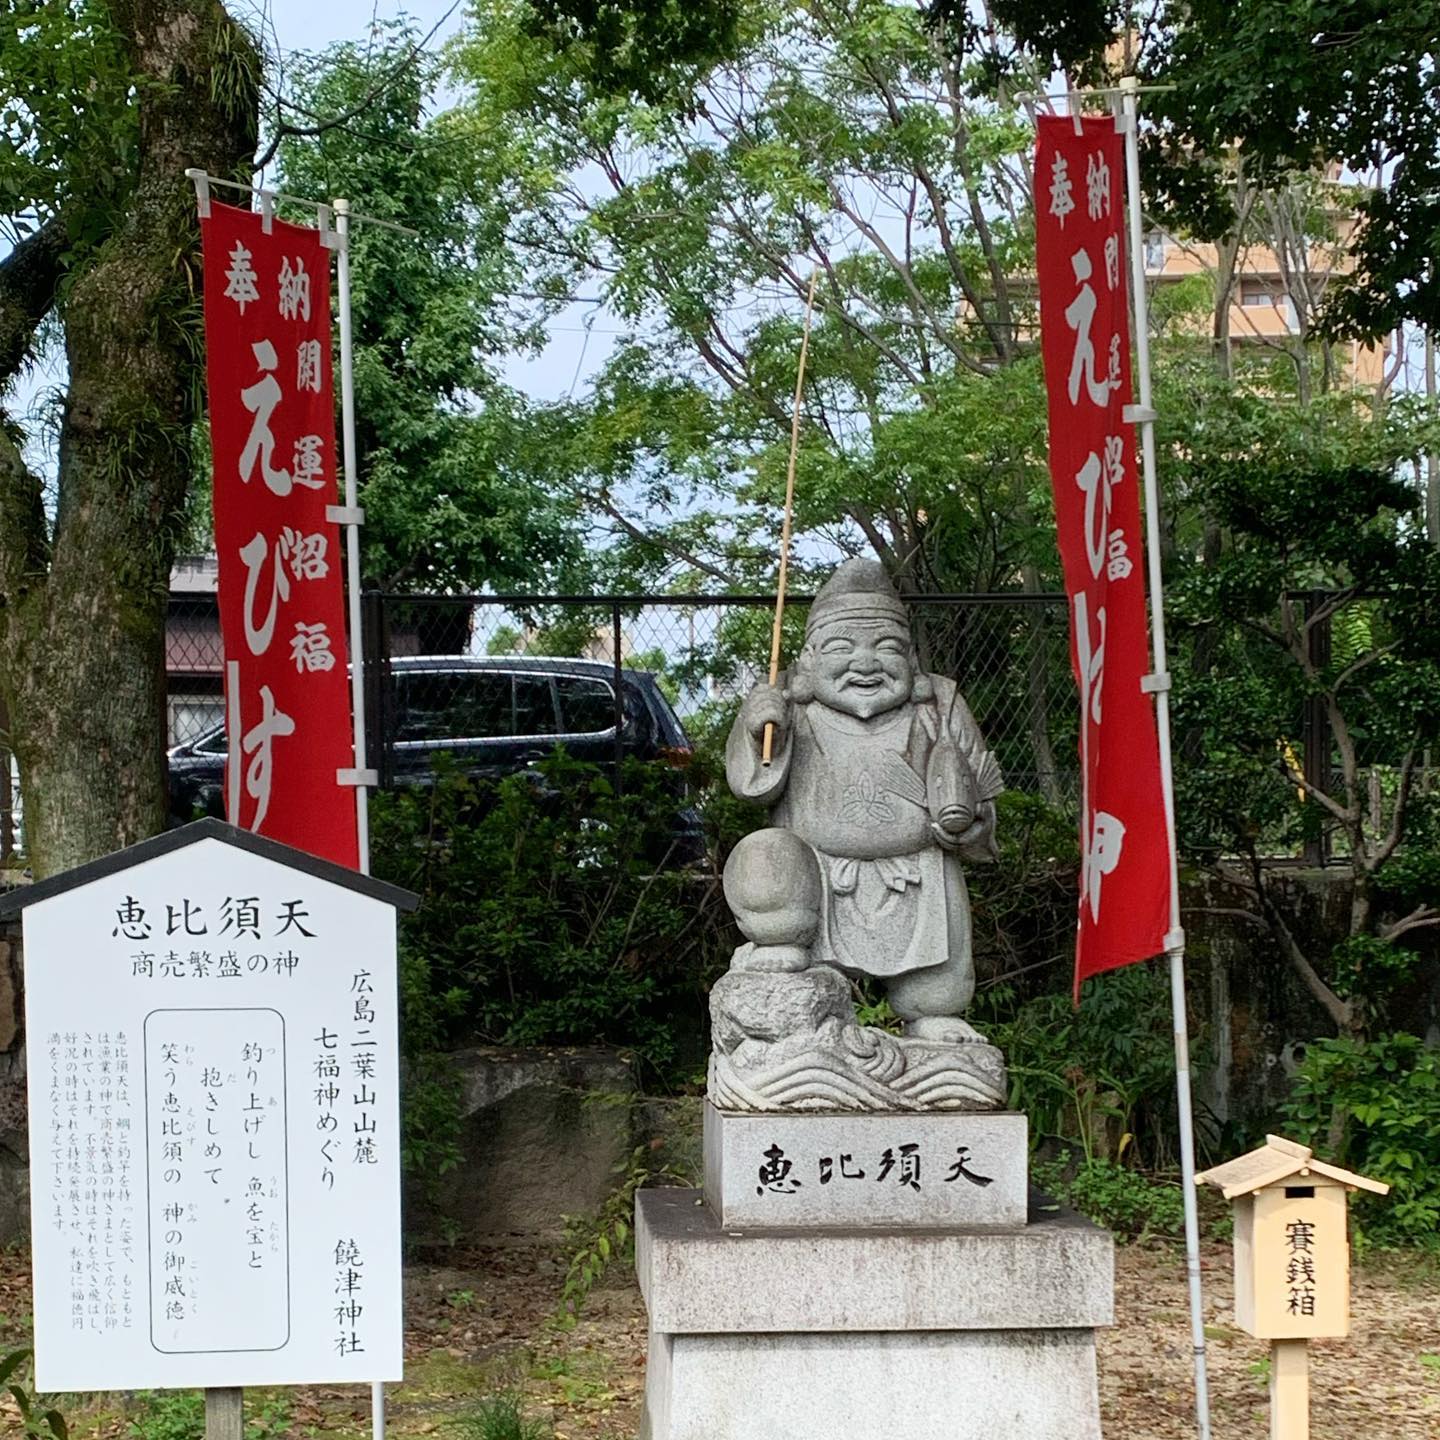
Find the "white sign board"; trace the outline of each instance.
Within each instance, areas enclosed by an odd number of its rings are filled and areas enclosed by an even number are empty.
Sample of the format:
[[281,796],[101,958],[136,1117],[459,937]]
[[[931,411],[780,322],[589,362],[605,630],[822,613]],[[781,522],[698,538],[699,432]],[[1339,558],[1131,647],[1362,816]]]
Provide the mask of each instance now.
[[24,927],[37,1388],[62,1391],[399,1380],[402,1366],[395,908],[374,894],[315,874],[349,875],[314,861],[300,869],[217,838],[202,838],[27,904]]

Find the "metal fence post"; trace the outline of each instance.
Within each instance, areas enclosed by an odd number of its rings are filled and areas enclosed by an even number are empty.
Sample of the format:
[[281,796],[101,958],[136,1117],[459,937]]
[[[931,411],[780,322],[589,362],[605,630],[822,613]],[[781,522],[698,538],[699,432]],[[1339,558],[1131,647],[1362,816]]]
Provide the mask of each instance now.
[[612,604],[612,644],[614,675],[614,737],[615,787],[617,795],[623,794],[624,728],[625,712],[622,655],[623,632],[621,607],[618,601]]
[[[1328,795],[1331,788],[1331,737],[1324,698],[1317,693],[1306,698],[1303,751],[1303,774],[1307,784]],[[1329,598],[1325,591],[1316,589],[1306,593],[1304,600],[1309,662],[1318,671],[1329,665],[1331,657],[1331,615],[1325,615],[1317,625],[1309,623]],[[1304,842],[1304,863],[1322,866],[1329,860],[1330,830],[1323,820],[1318,832]]]
[[375,590],[366,590],[361,597],[361,621],[364,668],[365,709],[368,720],[368,748],[367,763],[377,771],[380,788],[388,788],[392,780],[391,746],[390,651],[384,594]]
[[11,771],[12,753],[9,747],[9,727],[8,714],[4,701],[0,698],[0,863],[11,859],[15,850],[14,799]]

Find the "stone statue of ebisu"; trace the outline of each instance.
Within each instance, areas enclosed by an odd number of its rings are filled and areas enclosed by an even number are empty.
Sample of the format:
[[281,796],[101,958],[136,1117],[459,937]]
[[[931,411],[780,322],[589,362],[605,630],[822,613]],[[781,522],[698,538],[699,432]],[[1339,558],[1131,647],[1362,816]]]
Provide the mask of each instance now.
[[[725,892],[746,940],[711,995],[716,1047],[710,1098],[723,1109],[995,1108],[1004,1102],[1002,1058],[961,1018],[974,992],[970,910],[963,866],[994,857],[995,798],[1003,787],[998,767],[953,680],[919,671],[906,608],[878,561],[850,560],[818,592],[809,612],[802,651],[780,684],[757,683],[743,703],[727,744],[727,777],[734,794],[767,806],[772,826],[742,840],[725,868]],[[900,1038],[856,1024],[847,977],[878,977],[905,1031]],[[773,726],[771,764],[762,758],[766,726]]]

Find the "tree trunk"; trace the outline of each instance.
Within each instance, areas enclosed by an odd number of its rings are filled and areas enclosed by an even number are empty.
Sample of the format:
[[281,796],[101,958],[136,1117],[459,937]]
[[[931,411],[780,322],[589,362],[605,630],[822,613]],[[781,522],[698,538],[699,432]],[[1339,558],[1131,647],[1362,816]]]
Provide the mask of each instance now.
[[29,533],[0,534],[0,605],[10,612],[0,627],[0,656],[24,786],[29,857],[37,875],[52,874],[160,831],[166,815],[164,634],[169,580],[191,475],[190,435],[200,415],[201,325],[194,202],[183,170],[193,165],[224,176],[243,171],[255,145],[259,68],[253,45],[216,0],[109,0],[113,24],[126,39],[140,120],[135,187],[127,208],[91,262],[72,276],[63,309],[69,377],[59,445],[59,491],[52,534],[46,536],[36,477],[26,474],[14,446],[0,456],[0,513],[12,511],[28,521]]

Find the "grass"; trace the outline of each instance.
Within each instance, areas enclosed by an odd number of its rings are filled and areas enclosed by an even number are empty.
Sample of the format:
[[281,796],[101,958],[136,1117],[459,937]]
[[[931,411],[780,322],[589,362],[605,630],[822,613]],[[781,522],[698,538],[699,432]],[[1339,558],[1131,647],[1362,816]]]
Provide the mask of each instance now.
[[465,1440],[553,1440],[553,1429],[543,1421],[526,1417],[519,1392],[507,1390],[483,1399],[474,1410],[456,1417],[447,1428]]

